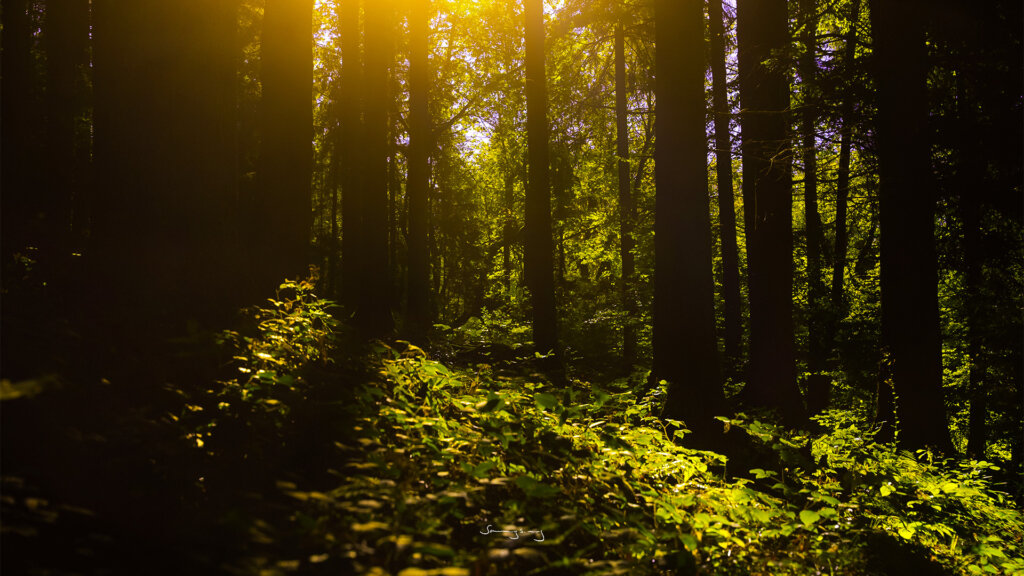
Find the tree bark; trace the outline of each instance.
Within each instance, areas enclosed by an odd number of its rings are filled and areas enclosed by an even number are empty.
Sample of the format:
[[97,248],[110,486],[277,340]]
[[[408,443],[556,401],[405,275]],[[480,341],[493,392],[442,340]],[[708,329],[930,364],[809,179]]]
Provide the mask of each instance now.
[[339,76],[339,128],[339,168],[342,193],[341,202],[341,271],[340,300],[349,309],[354,311],[359,299],[359,290],[362,266],[361,262],[363,241],[362,224],[362,211],[361,150],[362,132],[360,87],[362,83],[362,60],[360,51],[359,0],[338,0],[335,5],[339,20],[339,37],[342,61]]
[[806,383],[808,410],[813,414],[826,408],[830,396],[831,380],[824,372],[828,348],[825,342],[825,314],[824,303],[826,295],[822,279],[821,252],[824,241],[818,206],[818,190],[816,140],[816,128],[819,111],[816,82],[817,71],[816,48],[817,9],[815,0],[800,0],[802,27],[801,42],[803,50],[799,63],[803,97],[800,122],[804,171],[803,189],[804,195],[807,266],[808,318],[808,377]]
[[741,357],[742,325],[742,307],[734,193],[730,131],[730,111],[727,94],[725,34],[721,0],[708,0],[711,47],[712,92],[714,114],[715,150],[720,233],[722,257],[722,287],[724,306],[724,352],[727,374],[733,377],[738,376]]
[[737,0],[738,32],[744,194],[751,322],[750,359],[745,397],[752,405],[778,408],[787,422],[798,425],[805,418],[802,402],[795,380],[795,359],[792,311],[793,252],[792,225],[791,156],[789,137],[789,83],[785,66],[768,63],[786,50],[789,41],[786,0]]
[[48,257],[59,263],[67,261],[71,251],[73,206],[80,205],[85,187],[89,152],[76,126],[78,119],[86,112],[87,102],[85,79],[89,62],[89,4],[87,0],[67,0],[58,6],[52,1],[47,5],[46,22],[47,99],[46,154],[48,181],[46,197],[45,226],[47,233]]
[[132,346],[143,341],[136,329],[142,326],[157,333],[183,334],[191,320],[219,324],[234,311],[239,287],[234,280],[242,274],[235,242],[235,203],[237,192],[237,146],[235,114],[237,4],[232,0],[182,0],[171,4],[162,0],[93,0],[94,73],[94,160],[97,178],[93,206],[91,281],[103,322],[118,333],[132,333]]
[[525,206],[526,241],[525,246],[525,275],[531,296],[534,343],[539,353],[558,352],[556,306],[554,292],[553,238],[551,216],[551,195],[549,169],[549,130],[547,120],[547,97],[545,73],[544,28],[543,0],[524,0],[526,54],[525,59],[527,108],[528,170],[528,181]]
[[964,305],[966,324],[969,369],[968,382],[969,411],[967,453],[972,458],[983,459],[987,443],[988,392],[985,384],[987,367],[984,349],[984,312],[988,306],[983,295],[985,253],[982,246],[982,200],[991,184],[986,174],[986,164],[983,156],[984,144],[978,132],[977,103],[968,88],[973,78],[968,65],[963,65],[956,76],[956,94],[958,122],[960,126],[958,169],[959,207],[963,225],[964,282],[965,286]]
[[716,425],[713,417],[721,414],[724,403],[715,330],[714,295],[705,131],[704,60],[693,55],[703,53],[703,3],[698,0],[657,0],[655,4],[656,79],[655,154],[655,263],[653,329],[654,362],[651,376],[655,381],[668,380],[668,390],[663,417],[685,420],[698,444],[711,443]]
[[389,276],[387,175],[389,150],[387,110],[388,94],[388,76],[391,63],[391,47],[390,36],[393,31],[394,6],[392,0],[376,0],[365,5],[365,58],[363,83],[364,119],[365,123],[362,164],[363,168],[362,229],[362,269],[359,277],[360,295],[355,321],[365,337],[382,337],[393,330],[392,308],[392,284]]
[[2,223],[3,266],[5,270],[13,261],[13,254],[25,250],[30,220],[33,216],[35,199],[32,193],[33,188],[32,177],[39,172],[32,167],[37,161],[42,143],[38,140],[36,127],[42,122],[42,111],[39,105],[33,66],[31,21],[28,12],[29,4],[28,0],[5,0],[3,7],[2,62],[3,81],[0,85],[0,108],[3,128],[0,132],[2,156],[2,209],[0,216]]
[[[846,264],[848,260],[849,240],[847,222],[853,125],[853,98],[847,94],[843,99],[840,114],[842,123],[840,140],[839,163],[837,174],[837,188],[835,230],[835,243],[831,284],[831,299],[832,315],[827,342],[834,346],[839,320],[846,316],[846,298],[844,285]],[[849,20],[849,30],[845,40],[843,64],[852,76],[855,61],[857,36],[856,28],[859,17],[861,0],[852,0]]]
[[[937,294],[938,279],[934,235],[935,198],[930,163],[926,78],[927,70],[923,17],[925,6],[915,0],[870,0],[878,99],[877,140],[880,188],[881,274],[882,335],[884,347],[890,352],[900,444],[908,448],[936,447],[947,453],[952,453],[942,386],[941,343]],[[888,420],[887,414],[880,414],[880,420]]]
[[312,198],[311,194],[313,117],[312,106],[313,64],[312,0],[266,0],[261,46],[261,103],[262,137],[257,173],[255,234],[259,260],[252,264],[257,276],[256,288],[261,294],[273,290],[284,278],[301,279],[308,274],[310,237],[312,222]]
[[630,177],[626,75],[625,71],[625,36],[622,23],[618,23],[615,28],[614,45],[615,68],[616,128],[616,144],[620,233],[620,251],[621,265],[620,296],[623,315],[623,347],[622,358],[623,368],[627,374],[631,372],[636,360],[636,334],[635,325],[638,310],[633,289],[635,266],[633,251],[635,244],[633,235],[636,219],[636,208],[633,202]]
[[411,334],[422,337],[431,324],[429,300],[429,269],[427,235],[429,223],[429,152],[431,148],[431,121],[429,109],[430,78],[428,64],[429,36],[431,0],[417,0],[412,3],[409,18],[409,138],[407,194],[408,198],[408,227],[407,326]]

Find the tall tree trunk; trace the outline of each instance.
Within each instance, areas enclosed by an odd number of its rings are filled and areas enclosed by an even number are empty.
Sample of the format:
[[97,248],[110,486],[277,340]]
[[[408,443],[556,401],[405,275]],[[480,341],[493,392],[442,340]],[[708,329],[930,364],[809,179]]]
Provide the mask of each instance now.
[[[830,345],[834,345],[839,321],[846,316],[846,299],[844,285],[846,264],[848,259],[849,241],[847,222],[853,125],[853,97],[844,93],[840,114],[841,118],[839,162],[837,173],[837,189],[835,227],[835,241],[831,287],[831,305],[832,309],[828,335],[825,339]],[[852,0],[849,18],[849,29],[845,41],[843,63],[852,79],[856,52],[857,33],[856,28],[859,17],[861,0]]]
[[340,267],[340,244],[339,240],[340,232],[338,224],[339,216],[339,197],[341,193],[340,172],[341,164],[339,160],[341,143],[340,128],[336,126],[331,131],[329,139],[333,148],[329,170],[329,179],[326,187],[330,196],[329,201],[329,214],[330,222],[328,228],[329,239],[327,243],[328,254],[325,261],[326,265],[326,278],[325,276],[326,293],[333,298],[337,291],[339,285]]
[[822,279],[821,252],[824,240],[818,206],[818,189],[816,143],[816,129],[819,110],[816,82],[817,71],[816,48],[817,8],[814,0],[800,0],[802,27],[801,41],[803,50],[799,63],[803,97],[800,122],[804,171],[803,189],[804,193],[807,267],[808,317],[808,378],[806,384],[808,410],[813,414],[826,408],[830,395],[831,381],[824,371],[828,348],[825,342],[825,315],[824,302],[826,295]]
[[261,46],[261,105],[262,137],[259,162],[257,166],[256,234],[259,260],[252,264],[257,276],[256,289],[262,293],[272,290],[282,279],[306,277],[310,261],[309,247],[312,222],[312,199],[311,195],[313,115],[312,107],[313,65],[312,0],[267,0],[264,16]]
[[13,254],[25,250],[29,221],[33,217],[35,200],[32,179],[38,172],[33,166],[38,160],[40,145],[37,127],[41,124],[42,112],[38,104],[38,94],[33,66],[31,22],[28,11],[30,3],[26,0],[5,0],[2,12],[3,23],[2,44],[2,81],[0,85],[0,110],[2,121],[0,153],[2,153],[2,207],[0,211],[3,253],[2,264],[4,271],[13,263]]
[[431,122],[429,107],[430,78],[428,65],[429,35],[431,4],[429,0],[416,0],[412,4],[409,16],[409,139],[407,191],[408,199],[408,226],[407,325],[410,331],[418,336],[422,336],[431,324],[429,301],[429,269],[427,235],[429,224],[429,201],[428,197],[430,172],[429,161]]
[[388,76],[391,63],[391,46],[390,37],[393,32],[394,6],[392,0],[376,0],[365,5],[365,17],[364,120],[363,166],[362,233],[362,273],[359,278],[360,296],[355,319],[362,333],[369,337],[380,337],[393,330],[392,307],[392,287],[389,271],[387,216],[388,209],[387,180],[389,142],[387,113],[388,91]]
[[[988,406],[985,383],[986,363],[984,352],[984,311],[988,307],[983,296],[983,268],[985,256],[982,245],[982,199],[991,185],[986,174],[986,164],[983,156],[984,144],[978,131],[977,102],[968,91],[973,79],[969,65],[961,66],[956,77],[956,95],[958,122],[960,126],[958,169],[959,206],[963,225],[964,282],[965,286],[964,303],[967,333],[969,372],[968,380],[969,408],[967,454],[973,458],[983,459],[986,446]],[[960,57],[968,58],[966,52]]]
[[430,76],[428,67],[429,33],[431,10],[430,0],[417,0],[412,3],[409,15],[409,129],[408,174],[406,189],[408,198],[408,229],[407,314],[406,319],[408,331],[418,337],[423,336],[431,324],[429,300],[429,268],[427,234],[429,223],[429,152],[431,148],[431,121],[429,109]]
[[625,69],[625,38],[623,26],[621,22],[616,25],[614,38],[616,117],[616,144],[620,230],[620,253],[621,263],[620,296],[623,315],[623,368],[628,375],[636,361],[636,331],[635,326],[638,311],[633,290],[635,267],[633,251],[635,244],[633,235],[636,219],[636,208],[633,201],[630,178],[626,76]]
[[[402,298],[407,281],[408,267],[403,267],[398,255],[398,250],[402,237],[408,238],[408,225],[407,221],[408,203],[408,195],[405,196],[405,205],[401,207],[399,198],[402,194],[402,183],[397,159],[399,150],[395,138],[394,131],[390,132],[389,139],[388,175],[387,179],[388,185],[388,271],[392,286],[392,301],[397,304]],[[393,100],[390,114],[394,119],[398,117],[397,102]],[[397,128],[394,123],[390,123],[390,127],[393,131]]]
[[727,374],[732,377],[738,376],[741,353],[742,329],[742,308],[734,191],[733,185],[732,152],[730,138],[730,112],[727,94],[725,35],[722,0],[708,0],[711,47],[712,92],[714,118],[716,168],[723,275],[722,286],[724,305],[724,352]]
[[94,73],[94,159],[97,177],[93,208],[91,279],[105,323],[120,334],[131,325],[132,346],[143,341],[136,329],[142,326],[157,333],[182,334],[191,319],[219,325],[235,308],[238,287],[233,282],[241,273],[234,242],[234,211],[237,192],[237,147],[235,114],[237,4],[232,0],[182,0],[172,3],[161,0],[93,0]]
[[556,306],[554,292],[553,238],[551,216],[551,195],[549,169],[549,130],[547,120],[547,99],[545,65],[543,0],[523,0],[525,20],[525,58],[527,107],[528,173],[525,208],[526,243],[525,250],[525,274],[531,295],[534,343],[539,353],[558,352]]
[[[870,0],[878,94],[877,141],[880,185],[881,273],[882,338],[885,348],[890,352],[900,444],[910,448],[934,446],[948,453],[952,453],[942,386],[941,340],[938,315],[936,254],[934,243],[934,224],[935,200],[930,163],[926,79],[927,71],[923,16],[926,12],[924,5],[916,0]],[[884,413],[880,420],[889,420]]]
[[654,360],[651,377],[656,381],[667,380],[669,384],[663,417],[685,420],[698,443],[710,442],[715,427],[714,416],[721,414],[724,403],[715,330],[711,229],[709,207],[705,132],[704,59],[693,56],[703,52],[703,3],[698,0],[656,0],[655,7],[656,76],[655,157],[656,209],[655,214],[655,262],[653,332]]
[[47,5],[46,23],[47,98],[46,153],[48,181],[46,195],[46,218],[48,257],[63,263],[70,255],[73,203],[79,202],[83,192],[89,151],[83,146],[76,125],[79,117],[85,113],[87,103],[84,82],[89,59],[89,2],[85,0],[67,0],[58,7],[52,1]]
[[799,423],[805,414],[795,379],[795,360],[792,309],[793,255],[792,223],[791,160],[789,148],[789,83],[785,67],[766,63],[786,50],[789,41],[786,0],[737,0],[738,34],[743,166],[743,185],[748,263],[751,326],[750,353],[746,399],[754,405],[778,408],[789,423]]
[[341,282],[339,294],[342,304],[351,310],[355,309],[359,298],[358,294],[362,275],[362,252],[364,244],[362,230],[362,167],[360,159],[362,132],[360,87],[362,83],[362,61],[360,51],[359,0],[338,0],[335,4],[339,21],[339,38],[342,60],[339,78],[339,114],[340,140],[338,160],[342,193],[341,204]]

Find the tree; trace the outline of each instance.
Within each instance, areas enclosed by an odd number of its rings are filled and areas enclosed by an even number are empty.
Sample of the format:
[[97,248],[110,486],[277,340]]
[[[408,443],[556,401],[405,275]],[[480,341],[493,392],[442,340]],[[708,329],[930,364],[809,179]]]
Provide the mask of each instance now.
[[35,127],[40,125],[43,117],[33,67],[33,47],[32,26],[28,0],[5,1],[2,12],[3,22],[2,47],[2,83],[0,87],[0,108],[2,112],[2,177],[3,199],[2,222],[3,246],[3,267],[11,265],[14,253],[24,249],[30,221],[34,212],[33,206],[32,181],[41,145]]
[[[48,180],[45,193],[46,237],[44,244],[49,248],[47,256],[64,262],[70,257],[73,225],[72,216],[86,208],[83,198],[87,183],[86,179],[89,153],[88,138],[84,138],[78,126],[87,109],[86,76],[89,60],[89,4],[87,0],[71,0],[61,3],[60,7],[48,6],[45,25],[46,62],[47,66],[46,115],[46,156]],[[84,221],[79,216],[79,225]]]
[[796,423],[803,418],[803,407],[795,379],[794,341],[792,311],[793,248],[791,210],[792,206],[789,140],[789,84],[785,66],[776,61],[789,45],[788,23],[785,0],[737,0],[738,23],[739,75],[741,107],[743,191],[748,265],[751,327],[748,381],[744,394],[753,405],[778,408],[789,423]]
[[135,328],[183,333],[188,321],[218,322],[233,312],[241,270],[235,241],[235,200],[237,195],[235,98],[237,5],[231,0],[132,1],[97,0],[92,3],[94,52],[94,161],[96,176],[90,249],[91,281],[103,322],[122,335],[130,324],[133,342],[142,342]]
[[923,16],[926,12],[923,5],[913,0],[870,0],[870,12],[874,41],[874,61],[877,80],[877,139],[880,191],[882,338],[891,366],[891,387],[884,380],[880,385],[878,418],[892,428],[888,406],[894,393],[900,445],[912,448],[933,446],[949,453],[952,449],[947,426],[942,381],[941,343],[938,311],[936,258],[934,236],[935,195],[930,165],[926,79],[927,71]]
[[[850,189],[850,172],[853,130],[853,96],[844,93],[842,100],[840,114],[840,147],[837,173],[835,233],[833,264],[831,283],[830,304],[832,309],[827,342],[834,343],[838,326],[838,319],[845,316],[846,298],[844,285],[849,239],[847,227],[848,202]],[[857,34],[857,24],[859,20],[861,0],[852,0],[848,20],[848,31],[844,42],[843,65],[851,72],[847,75],[851,77],[856,54]]]
[[412,334],[422,335],[431,325],[428,240],[429,214],[429,179],[430,175],[429,154],[431,147],[431,120],[429,108],[430,77],[428,63],[430,15],[431,0],[414,0],[409,16],[409,137],[407,193],[408,205],[408,226],[407,327]]
[[817,124],[819,110],[819,97],[817,83],[817,43],[818,9],[814,0],[800,0],[800,6],[802,52],[799,58],[799,70],[803,100],[800,112],[800,124],[801,150],[803,161],[803,183],[806,239],[808,318],[808,362],[807,369],[810,374],[806,382],[809,412],[818,412],[827,406],[831,382],[829,376],[823,373],[828,352],[828,346],[825,340],[825,290],[822,281],[822,249],[824,242],[821,219],[818,208]]
[[392,286],[389,271],[388,234],[388,185],[387,178],[389,147],[388,112],[388,80],[392,56],[391,35],[393,31],[394,6],[391,0],[381,0],[367,3],[365,7],[365,50],[363,82],[364,123],[362,194],[360,201],[362,253],[359,260],[362,266],[358,276],[347,280],[359,283],[359,295],[355,321],[364,335],[372,337],[382,336],[393,330],[392,305]]
[[634,325],[638,313],[633,285],[634,281],[635,265],[633,252],[635,245],[633,235],[636,219],[636,207],[633,201],[630,178],[626,75],[625,66],[625,35],[622,23],[618,22],[615,27],[614,38],[615,80],[616,145],[620,234],[620,254],[622,271],[620,281],[621,303],[624,316],[622,338],[624,370],[630,372],[636,360],[636,330]]
[[341,262],[341,302],[350,308],[355,308],[358,298],[358,290],[361,265],[360,261],[362,244],[360,157],[362,133],[360,90],[362,71],[359,31],[359,0],[340,0],[335,4],[339,20],[339,39],[342,60],[339,76],[338,98],[339,126],[337,147],[338,151],[337,158],[342,197],[341,202],[342,233]]
[[710,224],[705,134],[704,66],[703,51],[703,4],[696,0],[660,0],[655,4],[656,82],[655,150],[656,211],[655,216],[655,264],[653,326],[654,362],[651,379],[668,381],[668,392],[663,417],[683,419],[699,440],[706,443],[724,403],[715,330]]
[[711,50],[712,94],[714,117],[715,151],[720,233],[722,257],[722,287],[724,306],[724,353],[730,374],[737,374],[739,366],[742,336],[742,306],[740,284],[739,257],[737,238],[730,135],[730,110],[727,93],[725,34],[721,0],[708,0],[708,13]]
[[547,95],[545,69],[543,0],[524,0],[525,32],[526,52],[525,56],[528,154],[528,183],[525,205],[526,240],[525,245],[525,276],[531,297],[534,340],[537,351],[544,353],[558,350],[556,307],[554,289],[553,241],[551,219],[551,197],[549,171],[549,151],[547,113]]
[[259,247],[253,267],[257,277],[256,286],[260,293],[270,290],[286,277],[296,278],[305,276],[310,262],[309,248],[312,219],[311,203],[312,145],[312,14],[313,0],[268,0],[265,8],[261,49],[261,111],[262,129],[256,186],[254,244]]

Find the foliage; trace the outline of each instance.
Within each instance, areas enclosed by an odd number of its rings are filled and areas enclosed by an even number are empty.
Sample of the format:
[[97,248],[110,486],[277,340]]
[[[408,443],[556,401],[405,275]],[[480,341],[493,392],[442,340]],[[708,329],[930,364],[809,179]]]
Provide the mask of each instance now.
[[[256,323],[256,335],[246,336],[236,331],[226,331],[221,334],[221,344],[230,346],[234,351],[235,377],[217,382],[222,387],[210,391],[207,403],[215,403],[217,416],[209,419],[199,427],[194,437],[199,448],[213,435],[218,426],[240,426],[259,432],[270,432],[282,427],[288,420],[292,406],[302,403],[310,395],[310,376],[318,376],[333,363],[339,348],[339,322],[331,313],[333,302],[317,297],[313,292],[316,277],[307,280],[286,281],[279,286],[275,298],[268,299],[268,306],[250,308],[247,312],[252,321]],[[265,440],[274,441],[265,435],[258,435]]]
[[[658,395],[639,404],[623,380],[600,386],[574,380],[569,388],[551,386],[538,376],[511,375],[487,363],[454,368],[432,360],[417,346],[402,341],[393,346],[378,344],[371,360],[379,376],[361,386],[352,409],[358,413],[351,435],[335,443],[349,457],[332,489],[310,490],[285,481],[277,486],[296,501],[290,528],[302,534],[314,558],[346,557],[355,571],[368,574],[571,573],[795,574],[884,572],[890,554],[920,557],[953,573],[1013,573],[1023,571],[1024,520],[1012,501],[990,483],[990,463],[939,461],[927,453],[910,454],[873,441],[873,432],[847,411],[830,411],[817,419],[824,432],[798,435],[766,422],[744,418],[722,419],[731,439],[749,438],[749,454],[733,457],[686,448],[686,427],[654,416]],[[273,394],[285,374],[300,373],[299,366],[325,362],[322,353],[325,302],[308,296],[279,299],[262,312],[261,337],[248,340],[247,365],[276,374],[274,384],[254,372],[225,390],[256,388],[246,399],[279,413],[301,396]],[[746,461],[761,463],[749,471],[731,469]],[[888,552],[877,552],[879,538],[892,545]]]
[[[866,427],[848,412],[834,409],[815,419],[827,432],[816,436],[800,435],[757,421],[731,423],[745,427],[749,434],[782,453],[810,449],[807,469],[791,468],[787,479],[770,487],[793,499],[803,499],[820,517],[833,518],[838,511],[847,513],[848,533],[864,535],[877,530],[927,552],[927,556],[954,573],[1024,573],[1024,558],[1019,551],[1024,543],[1024,517],[1013,500],[994,485],[990,475],[1000,467],[986,461],[941,459],[925,449],[913,453],[874,441],[875,430]],[[753,470],[759,478],[776,478],[779,474]]]

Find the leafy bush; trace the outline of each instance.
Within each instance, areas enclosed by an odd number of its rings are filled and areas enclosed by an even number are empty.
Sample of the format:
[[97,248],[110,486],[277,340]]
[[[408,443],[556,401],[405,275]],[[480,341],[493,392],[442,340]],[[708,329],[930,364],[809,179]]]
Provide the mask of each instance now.
[[[334,435],[334,489],[302,489],[291,481],[277,481],[278,490],[295,501],[289,531],[299,536],[312,564],[338,558],[337,571],[373,574],[503,574],[508,572],[598,574],[881,574],[908,566],[961,574],[1024,573],[1024,520],[1013,502],[991,484],[989,462],[939,460],[927,452],[907,453],[874,441],[874,432],[850,411],[834,411],[818,416],[819,434],[798,433],[742,415],[723,421],[729,439],[746,439],[731,460],[720,454],[686,448],[686,427],[657,417],[658,391],[637,404],[632,388],[623,380],[600,386],[578,381],[557,388],[526,372],[496,371],[491,363],[452,367],[430,359],[425,351],[405,341],[393,346],[379,344],[369,362],[377,367],[377,377],[358,385],[349,410],[357,414],[350,433]],[[283,449],[281,428],[296,427],[296,414],[330,375],[341,348],[329,302],[313,296],[311,283],[285,283],[270,305],[252,312],[259,325],[253,337],[230,332],[223,337],[236,347],[235,378],[224,380],[214,396],[218,405],[195,438],[221,456],[242,437],[252,460],[265,464]],[[485,342],[489,334],[470,334],[472,327],[461,332]]]
[[[1024,522],[1007,497],[992,488],[985,477],[986,463],[929,462],[926,454],[910,455],[873,442],[871,434],[837,411],[821,419],[830,431],[815,437],[795,435],[760,421],[729,420],[729,426],[744,430],[778,455],[779,470],[755,469],[741,477],[727,477],[725,456],[688,449],[670,438],[686,434],[678,422],[663,422],[653,415],[651,403],[635,404],[629,391],[599,388],[578,382],[567,390],[518,378],[496,379],[486,366],[454,370],[428,358],[421,349],[408,344],[402,349],[382,348],[381,381],[367,386],[357,444],[370,452],[367,462],[352,463],[346,482],[323,497],[321,513],[331,509],[357,537],[336,543],[365,570],[376,568],[409,575],[448,569],[500,574],[513,569],[530,572],[763,574],[872,573],[882,560],[869,547],[874,537],[904,542],[950,571],[966,574],[1021,571],[1019,552]],[[819,465],[795,455],[808,450]]]
[[[245,443],[248,447],[264,449],[279,443],[277,431],[287,422],[293,407],[301,405],[307,398],[311,390],[310,374],[319,375],[333,364],[338,353],[340,324],[331,314],[333,302],[317,297],[313,292],[315,278],[299,281],[286,281],[279,286],[275,298],[268,299],[268,306],[250,308],[245,312],[255,324],[255,335],[247,336],[235,331],[224,331],[219,341],[233,351],[233,377],[218,381],[219,388],[209,390],[205,403],[211,404],[212,413],[202,417],[193,436],[198,447],[218,435],[220,448],[238,448],[239,435],[247,436]],[[193,406],[198,412],[204,409],[200,406]]]

